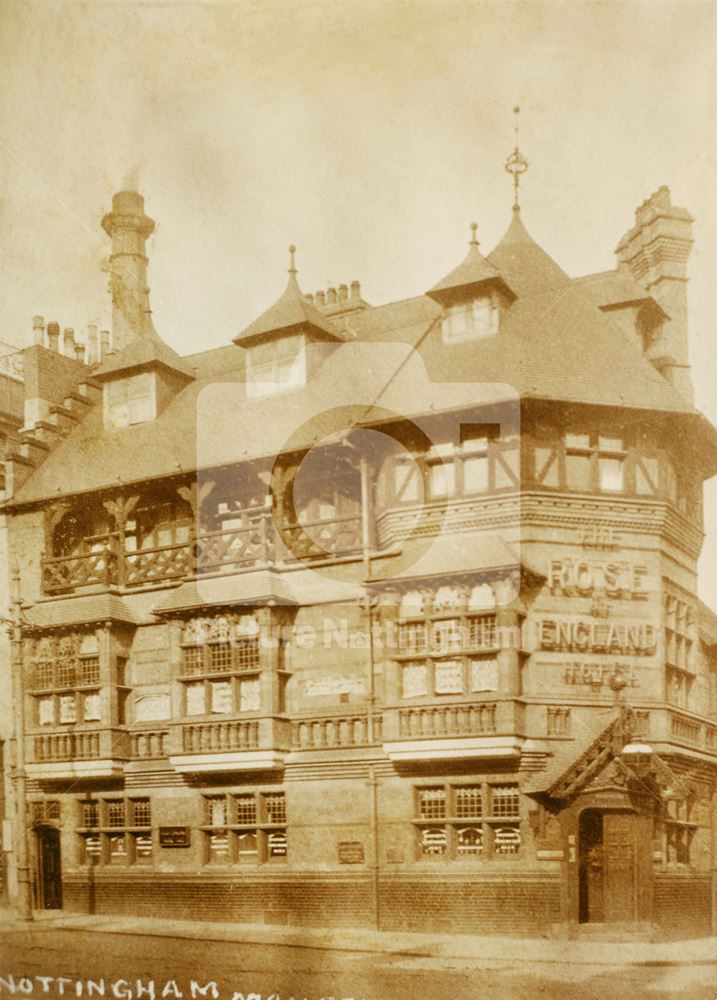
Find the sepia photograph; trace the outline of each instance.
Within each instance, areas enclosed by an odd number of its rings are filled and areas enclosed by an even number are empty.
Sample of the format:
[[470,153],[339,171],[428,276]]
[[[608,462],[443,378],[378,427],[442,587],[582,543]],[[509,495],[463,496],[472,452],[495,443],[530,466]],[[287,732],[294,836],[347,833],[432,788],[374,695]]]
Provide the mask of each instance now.
[[136,1000],[575,1000],[717,999],[717,344],[712,296],[717,286],[717,0],[0,0],[0,997]]

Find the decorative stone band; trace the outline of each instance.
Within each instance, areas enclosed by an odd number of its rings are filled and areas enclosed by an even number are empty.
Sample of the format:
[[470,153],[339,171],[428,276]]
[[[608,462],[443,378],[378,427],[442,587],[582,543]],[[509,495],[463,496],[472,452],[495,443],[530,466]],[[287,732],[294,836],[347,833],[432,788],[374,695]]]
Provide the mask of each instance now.
[[494,759],[519,759],[523,740],[513,736],[496,737],[488,737],[445,739],[417,740],[383,743],[383,750],[393,762],[448,759],[464,760],[481,758]]

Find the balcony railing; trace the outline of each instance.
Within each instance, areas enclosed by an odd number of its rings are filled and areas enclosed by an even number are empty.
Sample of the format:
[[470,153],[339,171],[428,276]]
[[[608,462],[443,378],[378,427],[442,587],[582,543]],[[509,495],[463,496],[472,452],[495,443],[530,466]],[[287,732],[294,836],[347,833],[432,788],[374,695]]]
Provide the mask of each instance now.
[[476,703],[472,704],[456,704],[436,706],[418,706],[398,709],[398,736],[403,738],[444,737],[455,736],[492,734],[496,733],[496,719],[497,707],[496,703]]
[[190,548],[188,544],[165,546],[129,552],[125,552],[119,566],[124,573],[124,585],[129,586],[182,578],[187,575],[191,562]]
[[232,570],[245,569],[272,564],[274,560],[275,545],[270,517],[262,517],[254,524],[238,528],[210,532],[199,535],[196,540],[196,562],[197,572],[220,572],[228,569]]
[[95,585],[115,585],[132,587],[179,579],[201,574],[244,571],[277,563],[314,562],[350,556],[360,552],[362,541],[360,517],[345,517],[329,521],[286,525],[280,535],[273,523],[272,514],[265,514],[249,525],[230,529],[201,533],[192,540],[160,547],[117,552],[117,539],[112,538],[98,551],[42,559],[42,581],[44,593],[60,593]]
[[[366,715],[357,715],[329,716],[307,719],[293,720],[291,726],[292,749],[298,750],[336,748],[344,748],[370,745],[368,719]],[[381,742],[382,735],[381,716],[378,714],[373,717],[373,743]]]
[[140,760],[161,758],[167,755],[166,743],[169,731],[165,729],[160,730],[148,730],[131,733],[131,758]]
[[34,760],[39,763],[58,761],[85,760],[100,758],[100,740],[98,731],[85,733],[68,733],[43,735],[34,737]]
[[42,580],[43,590],[47,593],[61,592],[92,585],[101,585],[106,586],[117,582],[117,556],[109,546],[103,550],[90,552],[78,555],[56,557],[43,559]]
[[114,759],[121,760],[128,759],[130,755],[129,735],[125,730],[111,729],[45,733],[29,737],[28,756],[30,762],[37,763],[88,761],[103,759]]
[[259,720],[244,720],[242,721],[228,721],[187,724],[182,726],[182,748],[184,753],[213,753],[228,750],[246,750],[259,748]]

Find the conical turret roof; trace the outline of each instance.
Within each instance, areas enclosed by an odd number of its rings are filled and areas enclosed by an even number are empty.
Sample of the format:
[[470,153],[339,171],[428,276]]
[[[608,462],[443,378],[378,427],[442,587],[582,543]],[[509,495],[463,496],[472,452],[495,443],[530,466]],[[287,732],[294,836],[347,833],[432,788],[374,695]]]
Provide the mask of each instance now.
[[428,291],[427,295],[441,302],[448,298],[452,297],[455,292],[490,282],[502,284],[510,294],[511,290],[496,267],[481,254],[476,236],[477,225],[473,223],[471,227],[472,237],[469,243],[469,250],[464,260],[446,276]]
[[513,208],[513,216],[510,226],[502,239],[488,256],[487,260],[511,286],[519,296],[541,292],[555,285],[569,283],[571,279],[562,269],[535,241],[528,232],[522,222],[518,206]]
[[285,291],[277,301],[233,339],[233,343],[243,346],[248,346],[253,342],[283,333],[304,328],[324,340],[346,340],[344,334],[332,324],[330,320],[309,302],[300,289],[296,276],[296,269],[294,265],[294,256],[296,248],[292,245],[289,249],[290,253],[289,279]]

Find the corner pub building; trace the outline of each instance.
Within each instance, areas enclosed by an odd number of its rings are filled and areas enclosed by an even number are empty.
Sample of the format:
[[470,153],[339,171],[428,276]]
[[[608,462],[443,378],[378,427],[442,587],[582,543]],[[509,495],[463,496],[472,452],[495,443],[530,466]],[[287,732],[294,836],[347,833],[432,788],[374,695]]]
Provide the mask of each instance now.
[[466,258],[422,296],[373,307],[356,283],[308,295],[299,288],[292,247],[288,285],[277,301],[226,346],[180,358],[154,328],[148,300],[146,242],[154,228],[138,192],[118,192],[101,224],[111,239],[112,336],[90,327],[84,344],[37,316],[34,345],[25,350],[25,424],[7,448],[6,515],[11,553],[20,566],[22,642],[12,664],[22,677],[29,842],[35,907],[99,913],[472,933],[569,934],[591,929],[694,935],[715,932],[717,804],[717,619],[696,597],[696,565],[702,542],[702,482],[717,470],[717,434],[693,405],[687,355],[686,271],[692,220],[663,187],[644,202],[617,248],[616,269],[573,279],[530,237],[517,204],[504,238],[485,256],[473,230]]

